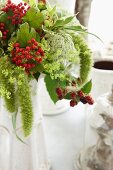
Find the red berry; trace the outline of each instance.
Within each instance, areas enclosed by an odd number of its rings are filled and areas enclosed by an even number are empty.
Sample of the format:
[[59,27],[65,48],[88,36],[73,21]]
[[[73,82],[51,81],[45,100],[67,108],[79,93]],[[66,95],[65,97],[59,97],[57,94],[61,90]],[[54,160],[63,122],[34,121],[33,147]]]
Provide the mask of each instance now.
[[62,88],[58,87],[57,89],[56,87],[56,92],[58,96],[60,96],[64,93],[63,92]]
[[37,50],[36,55],[40,55],[40,54]]
[[24,6],[28,5],[26,4],[28,3],[24,3]]
[[43,51],[42,48],[39,48],[38,51],[40,53],[44,52]]
[[74,99],[76,97],[76,93],[74,92],[73,92],[70,94],[72,99]]
[[63,95],[59,95],[58,97],[60,101],[61,100],[63,99]]
[[84,97],[84,93],[82,91],[78,91],[77,93],[80,98],[83,97]]
[[3,27],[6,25],[4,23],[0,23],[0,26]]
[[41,56],[44,56],[44,52],[41,52]]
[[5,31],[4,30],[3,35],[7,35],[7,32]]
[[73,107],[78,104],[77,103],[75,100],[71,100],[70,102],[70,106]]
[[81,97],[80,100],[83,104],[86,104],[87,102],[85,97]]
[[33,44],[31,48],[34,50],[38,47]]
[[39,58],[38,63],[41,63],[42,62],[42,58]]
[[31,41],[33,43],[35,43],[36,42],[34,38],[32,38]]
[[26,50],[30,51],[30,47],[28,46],[27,45]]
[[85,97],[87,102],[87,103],[91,105],[94,104],[94,101],[91,96],[87,96]]

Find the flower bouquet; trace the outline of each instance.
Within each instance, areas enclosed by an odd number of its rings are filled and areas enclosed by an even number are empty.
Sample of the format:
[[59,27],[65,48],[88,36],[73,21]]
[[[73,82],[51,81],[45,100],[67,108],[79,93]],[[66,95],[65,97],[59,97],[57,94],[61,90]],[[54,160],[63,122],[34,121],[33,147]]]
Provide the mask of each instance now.
[[84,38],[87,33],[87,29],[80,25],[75,16],[68,16],[64,15],[55,7],[50,7],[50,5],[43,0],[38,3],[34,1],[22,2],[18,4],[14,4],[9,0],[4,4],[0,5],[0,96],[4,98],[6,109],[13,114],[18,113],[18,108],[20,111],[24,135],[27,136],[31,133],[33,121],[33,111],[31,99],[31,90],[30,81],[34,79],[38,80],[41,73],[45,75],[44,79],[46,87],[51,99],[55,103],[59,100],[66,99],[70,100],[70,106],[74,106],[81,102],[85,104],[93,104],[93,100],[89,95],[91,88],[91,80],[89,80],[89,75],[92,65],[92,59],[91,52]]

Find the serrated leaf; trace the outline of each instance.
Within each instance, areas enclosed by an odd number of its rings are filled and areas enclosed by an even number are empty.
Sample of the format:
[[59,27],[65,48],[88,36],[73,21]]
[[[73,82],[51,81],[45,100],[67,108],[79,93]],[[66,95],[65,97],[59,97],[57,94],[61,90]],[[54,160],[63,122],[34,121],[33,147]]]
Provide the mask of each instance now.
[[35,38],[36,40],[36,32],[34,28],[30,28],[28,23],[25,23],[21,25],[20,28],[17,33],[17,40],[21,45],[21,47],[26,47],[27,44],[30,39]]
[[30,26],[36,29],[40,27],[42,24],[44,20],[44,18],[43,14],[39,11],[38,10],[38,9],[31,7],[27,12],[25,16],[23,18],[24,22],[28,22]]
[[44,80],[46,85],[47,90],[50,96],[50,97],[55,104],[58,100],[58,98],[56,92],[56,88],[58,87],[58,83],[57,80],[52,80],[50,76],[48,75],[46,75]]
[[89,94],[91,92],[92,86],[92,81],[91,80],[85,84],[82,89],[82,90],[85,94]]

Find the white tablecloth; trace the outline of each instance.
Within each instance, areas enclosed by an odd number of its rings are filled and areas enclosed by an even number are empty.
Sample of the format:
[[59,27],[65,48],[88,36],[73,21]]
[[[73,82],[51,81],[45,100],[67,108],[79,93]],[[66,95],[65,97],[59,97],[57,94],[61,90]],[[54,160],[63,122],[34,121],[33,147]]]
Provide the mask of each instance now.
[[45,121],[45,125],[46,127],[45,131],[47,146],[48,152],[49,150],[48,155],[51,163],[52,169],[53,170],[74,170],[74,163],[76,155],[84,146],[85,133],[85,129],[86,123],[85,125],[86,119],[86,114],[84,113],[85,109],[84,105],[83,104],[79,104],[79,105],[73,108],[70,108],[70,110],[60,115],[54,116],[46,116],[44,117]]

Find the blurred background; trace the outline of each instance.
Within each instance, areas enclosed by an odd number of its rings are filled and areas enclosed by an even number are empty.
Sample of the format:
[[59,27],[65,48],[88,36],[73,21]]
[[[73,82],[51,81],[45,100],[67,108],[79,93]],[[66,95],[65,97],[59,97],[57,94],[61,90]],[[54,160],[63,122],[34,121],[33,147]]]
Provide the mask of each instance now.
[[77,17],[81,24],[89,28],[89,32],[96,34],[99,38],[101,38],[104,43],[103,45],[98,39],[97,39],[93,36],[89,36],[89,44],[93,51],[95,56],[94,57],[102,56],[104,55],[108,56],[113,54],[113,36],[112,32],[113,28],[112,20],[113,12],[112,8],[113,6],[113,0],[64,0],[49,0],[50,3],[54,5],[56,4],[63,8],[63,9],[67,10],[71,13],[73,13],[77,14]]

